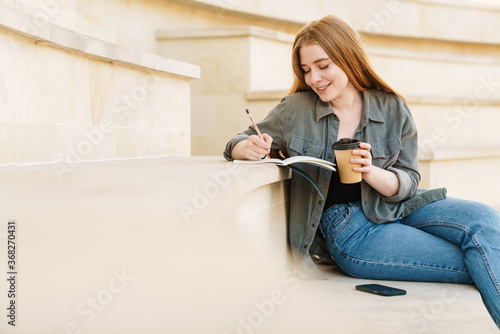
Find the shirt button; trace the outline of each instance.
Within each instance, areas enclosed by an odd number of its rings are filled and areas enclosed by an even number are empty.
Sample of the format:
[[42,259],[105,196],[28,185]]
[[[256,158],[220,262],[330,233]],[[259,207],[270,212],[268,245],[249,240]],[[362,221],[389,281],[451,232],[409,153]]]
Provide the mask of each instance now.
[[321,199],[318,203],[321,205],[322,203],[323,205],[323,201]]
[[367,201],[364,201],[365,206],[367,203]]
[[307,245],[304,245],[304,249],[307,249]]
[[313,229],[315,226],[315,224],[312,224]]
[[376,222],[379,222],[379,218],[376,218]]
[[330,153],[328,156],[329,159],[332,159],[333,157],[332,153],[331,155]]

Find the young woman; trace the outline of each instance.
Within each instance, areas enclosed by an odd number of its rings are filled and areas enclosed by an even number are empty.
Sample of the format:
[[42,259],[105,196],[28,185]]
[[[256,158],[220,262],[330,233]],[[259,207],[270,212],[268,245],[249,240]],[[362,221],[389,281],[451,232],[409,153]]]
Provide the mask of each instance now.
[[362,173],[362,182],[355,184],[341,184],[338,173],[311,166],[302,166],[319,185],[325,199],[324,201],[306,179],[294,174],[291,182],[289,235],[294,260],[302,276],[316,278],[322,275],[312,260],[311,253],[320,257],[331,256],[345,273],[354,277],[370,279],[448,282],[476,284],[493,319],[500,327],[500,213],[487,206],[479,203],[446,197],[446,189],[419,190],[417,131],[411,114],[403,98],[376,74],[369,62],[358,34],[348,25],[337,17],[329,16],[304,26],[294,41],[292,58],[295,81],[291,94],[283,99],[259,125],[264,140],[259,139],[253,127],[233,138],[227,145],[224,154],[227,159],[261,160],[271,149],[280,150],[289,156],[308,155],[334,161],[335,155],[332,146],[339,138],[353,138],[361,140],[361,147],[353,152],[358,157],[350,162],[363,165],[352,169]]

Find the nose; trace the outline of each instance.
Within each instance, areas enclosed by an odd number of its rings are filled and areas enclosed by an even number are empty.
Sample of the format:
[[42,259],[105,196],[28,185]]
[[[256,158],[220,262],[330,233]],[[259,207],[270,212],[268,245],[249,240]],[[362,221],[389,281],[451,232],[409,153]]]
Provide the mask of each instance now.
[[311,80],[313,83],[318,82],[320,82],[322,79],[321,75],[319,71],[315,69],[311,69]]

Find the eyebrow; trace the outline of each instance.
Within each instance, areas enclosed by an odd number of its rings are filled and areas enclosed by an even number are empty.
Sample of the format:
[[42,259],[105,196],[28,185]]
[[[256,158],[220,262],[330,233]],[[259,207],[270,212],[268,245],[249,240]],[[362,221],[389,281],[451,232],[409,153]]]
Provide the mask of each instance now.
[[[321,61],[330,60],[330,58],[321,58],[316,60],[312,63],[315,64],[321,62]],[[308,66],[304,64],[299,65],[302,67],[304,66]]]

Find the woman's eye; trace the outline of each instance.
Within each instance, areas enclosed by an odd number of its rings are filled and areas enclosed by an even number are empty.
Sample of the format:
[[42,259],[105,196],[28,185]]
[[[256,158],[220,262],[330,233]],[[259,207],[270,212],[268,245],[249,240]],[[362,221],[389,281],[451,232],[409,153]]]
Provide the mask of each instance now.
[[327,65],[323,67],[320,67],[321,70],[323,70],[329,67],[329,65]]
[[303,73],[306,74],[310,72],[310,68],[309,70],[304,70],[303,68]]

